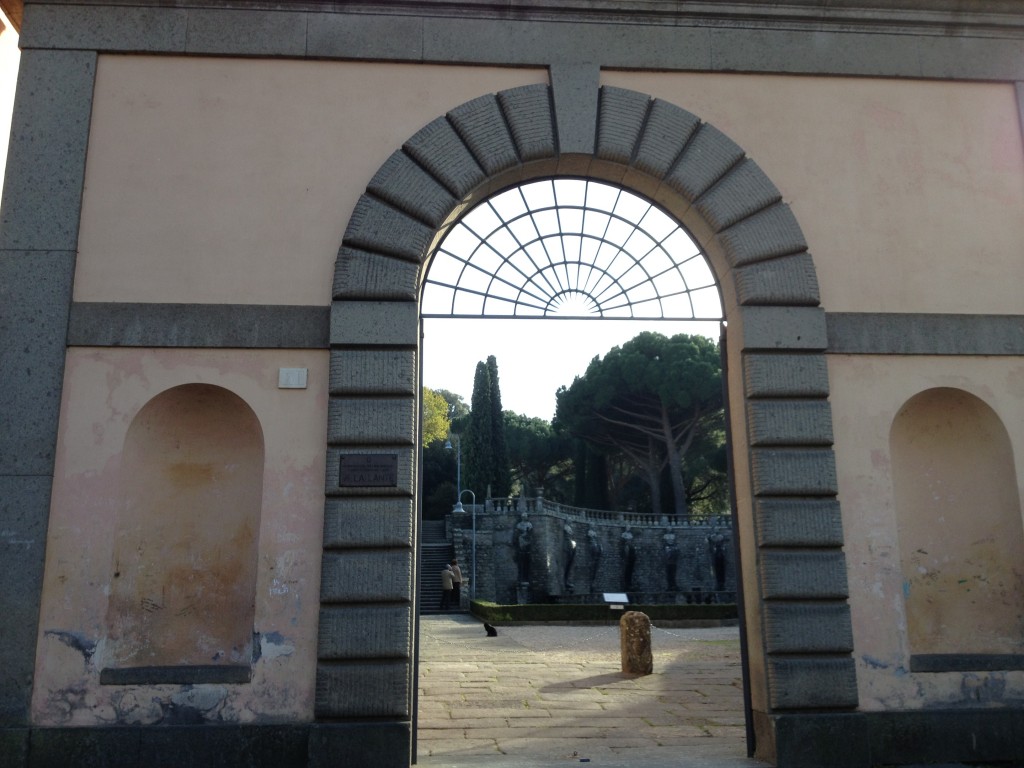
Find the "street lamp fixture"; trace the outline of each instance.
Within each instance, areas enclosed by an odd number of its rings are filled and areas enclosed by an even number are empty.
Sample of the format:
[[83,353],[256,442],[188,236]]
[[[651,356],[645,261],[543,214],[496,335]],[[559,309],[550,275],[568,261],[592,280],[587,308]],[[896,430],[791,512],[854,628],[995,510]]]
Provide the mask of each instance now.
[[[456,512],[462,512],[461,497],[462,493],[461,484],[461,439],[459,435],[455,435],[456,443],[455,449],[457,452],[457,502],[455,508]],[[444,450],[453,450],[453,446],[450,438],[446,440]]]

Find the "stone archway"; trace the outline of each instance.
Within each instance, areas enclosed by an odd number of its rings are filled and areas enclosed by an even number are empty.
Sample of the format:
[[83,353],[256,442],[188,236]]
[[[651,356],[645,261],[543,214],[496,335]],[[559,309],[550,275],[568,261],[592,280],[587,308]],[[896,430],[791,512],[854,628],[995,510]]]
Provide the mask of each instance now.
[[[826,334],[813,263],[799,225],[775,186],[742,149],[714,127],[672,104],[627,90],[597,86],[596,76],[552,70],[552,85],[519,87],[465,103],[420,130],[378,170],[353,212],[337,259],[331,315],[331,364],[326,511],[316,711],[321,720],[380,718],[381,727],[401,729],[408,739],[415,691],[415,571],[418,413],[419,289],[433,248],[457,217],[476,201],[511,184],[538,177],[568,175],[602,179],[639,192],[671,212],[697,238],[717,274],[728,324],[729,384],[750,660],[750,686],[759,756],[773,760],[787,738],[802,739],[811,713],[848,711],[858,705],[837,489],[825,356]],[[379,475],[371,484],[342,468],[342,464],[379,467]]]

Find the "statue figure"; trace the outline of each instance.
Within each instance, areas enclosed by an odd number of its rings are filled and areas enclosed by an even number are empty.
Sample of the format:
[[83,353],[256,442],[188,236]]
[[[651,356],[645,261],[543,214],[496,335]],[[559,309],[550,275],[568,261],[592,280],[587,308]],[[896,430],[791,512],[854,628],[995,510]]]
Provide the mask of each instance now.
[[529,582],[530,570],[530,562],[532,531],[533,525],[529,522],[527,513],[523,512],[519,523],[517,523],[514,535],[514,549],[518,572],[518,581],[522,583]]
[[634,537],[628,526],[621,535],[623,578],[623,589],[627,591],[632,589],[633,576],[636,557],[636,552],[635,545],[633,541]]
[[574,590],[574,586],[571,580],[571,572],[576,555],[577,543],[573,538],[573,530],[570,524],[566,523],[563,527],[565,537],[563,547],[564,563],[563,580],[564,586],[568,593],[572,594]]
[[707,538],[711,563],[711,568],[715,581],[715,590],[719,592],[724,591],[725,587],[726,567],[726,544],[728,541],[728,537],[718,531],[717,526],[712,529],[712,533]]
[[664,546],[663,550],[667,589],[675,592],[678,588],[676,574],[680,551],[679,547],[676,542],[676,535],[668,533],[663,536]]
[[592,528],[587,530],[589,561],[589,589],[590,593],[594,592],[596,580],[603,552],[603,548],[596,531]]

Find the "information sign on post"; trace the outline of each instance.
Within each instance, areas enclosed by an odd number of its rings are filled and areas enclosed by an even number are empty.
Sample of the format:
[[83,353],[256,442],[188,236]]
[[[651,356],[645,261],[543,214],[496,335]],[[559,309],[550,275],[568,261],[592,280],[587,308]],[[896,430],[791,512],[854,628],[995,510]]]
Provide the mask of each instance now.
[[606,603],[608,603],[611,610],[624,610],[625,605],[629,603],[629,599],[627,593],[603,593],[603,598]]

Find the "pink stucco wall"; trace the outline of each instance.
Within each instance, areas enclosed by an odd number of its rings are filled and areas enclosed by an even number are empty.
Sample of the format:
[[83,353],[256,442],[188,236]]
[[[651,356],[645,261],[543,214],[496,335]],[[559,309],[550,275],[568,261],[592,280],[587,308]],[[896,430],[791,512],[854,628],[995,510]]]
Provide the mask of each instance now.
[[[541,70],[122,56],[100,58],[88,157],[75,300],[328,305],[336,253],[351,211],[373,174],[409,136],[449,109],[485,93],[548,80]],[[600,82],[655,95],[696,113],[738,142],[776,184],[807,235],[826,311],[1020,314],[1024,264],[1024,155],[1014,88],[1004,84],[899,80],[604,71]],[[211,693],[219,717],[243,720],[310,717],[322,514],[327,353],[75,349],[69,353],[50,532],[34,708],[41,723],[149,721],[160,714],[148,704],[118,705],[136,693],[98,687],[112,530],[109,497],[127,424],[148,398],[172,385],[198,381],[224,385],[256,411],[267,439],[255,628],[269,641],[250,688]],[[960,388],[987,402],[1008,429],[1019,485],[1024,475],[1024,375],[1015,359],[833,357],[829,359],[840,500],[842,504],[861,706],[869,710],[957,703],[970,696],[1024,697],[1024,673],[915,675],[907,671],[906,623],[888,433],[897,412],[915,394],[936,386]],[[303,392],[276,391],[277,366],[309,366],[311,389]],[[750,510],[747,466],[736,469],[741,510]]]
[[[40,725],[150,723],[165,717],[170,706],[193,706],[211,721],[248,722],[312,719],[322,529],[328,362],[326,352],[294,351],[104,349],[76,348],[68,352],[48,541],[32,712],[34,721]],[[99,685],[99,671],[111,663],[113,648],[108,645],[107,611],[112,592],[116,513],[127,428],[141,408],[156,395],[178,385],[196,382],[215,383],[239,396],[258,417],[266,445],[256,571],[255,631],[260,652],[250,684],[146,687]],[[308,368],[308,389],[278,389],[278,368]]]
[[[973,395],[987,405],[1006,429],[1013,454],[1007,458],[1015,470],[1017,498],[1024,497],[1024,365],[1015,359],[922,357],[829,356],[832,411],[837,439],[835,449],[846,546],[860,703],[864,709],[900,709],[983,701],[990,704],[1024,698],[1024,672],[964,672],[912,673],[909,669],[909,654],[923,650],[912,648],[907,609],[908,576],[917,574],[917,563],[903,564],[900,549],[900,517],[897,506],[890,441],[891,427],[901,408],[917,394],[942,386]],[[978,487],[969,502],[957,511],[976,534],[972,541],[988,536],[983,523],[987,513],[976,511],[974,504],[984,506],[1006,490]],[[932,524],[937,529],[960,527],[937,519]],[[922,517],[934,513],[934,508],[924,507]],[[970,633],[970,626],[953,630]],[[1022,524],[1018,508],[1017,532]],[[1024,639],[1017,638],[1018,654]]]

